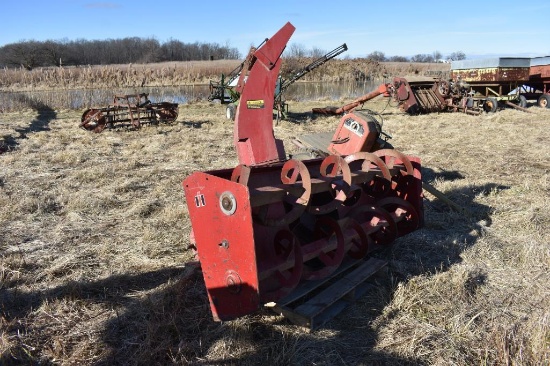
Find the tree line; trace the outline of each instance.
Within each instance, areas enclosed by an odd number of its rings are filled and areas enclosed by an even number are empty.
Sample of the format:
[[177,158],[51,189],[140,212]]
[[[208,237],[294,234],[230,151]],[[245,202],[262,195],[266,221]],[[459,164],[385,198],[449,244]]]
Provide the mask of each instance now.
[[[371,61],[382,62],[416,62],[423,63],[444,62],[462,60],[466,59],[466,56],[464,52],[460,51],[453,52],[445,56],[440,51],[435,51],[431,54],[417,54],[410,57],[400,56],[386,56],[382,51],[375,51],[367,54],[366,59]],[[326,51],[315,47],[311,49],[307,49],[304,45],[294,43],[289,46],[285,52],[285,55],[289,58],[320,57],[327,53]]]
[[54,66],[102,65],[115,64],[142,63],[220,59],[239,59],[241,56],[238,50],[227,45],[222,45],[215,43],[185,43],[178,40],[172,39],[162,43],[153,38],[128,37],[123,39],[91,40],[36,41],[32,40],[8,44],[0,47],[0,67],[23,67],[29,70],[37,67]]
[[393,56],[387,57],[383,52],[379,51],[375,51],[367,55],[367,59],[374,61],[381,62],[387,61],[398,62],[418,62],[422,63],[443,62],[462,60],[466,59],[465,53],[461,51],[457,51],[445,56],[439,51],[435,51],[431,54],[418,54],[414,55],[409,58],[402,56]]
[[[237,48],[215,43],[185,43],[178,40],[172,39],[162,43],[153,38],[128,37],[120,39],[96,40],[86,40],[82,39],[71,41],[66,40],[56,41],[51,40],[43,41],[22,41],[5,45],[0,48],[0,67],[22,67],[29,70],[37,67],[58,66],[103,65],[137,63],[150,63],[170,61],[187,61],[221,59],[240,59],[241,55]],[[367,59],[379,62],[389,61],[398,62],[436,62],[452,60],[463,60],[467,56],[461,51],[454,52],[444,58],[440,52],[436,51],[431,54],[418,54],[411,57],[397,56],[387,57],[382,51],[375,51],[367,55]],[[327,52],[318,48],[307,49],[302,44],[291,44],[285,53],[288,58],[315,57],[320,57]]]

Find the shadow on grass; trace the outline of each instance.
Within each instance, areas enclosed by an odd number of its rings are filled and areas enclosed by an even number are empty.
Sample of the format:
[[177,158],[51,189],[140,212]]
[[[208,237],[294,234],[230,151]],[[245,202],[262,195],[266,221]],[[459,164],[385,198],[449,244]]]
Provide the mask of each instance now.
[[[473,185],[445,192],[445,197],[465,210],[458,212],[452,208],[443,200],[436,197],[430,200],[424,200],[424,208],[425,226],[421,229],[399,239],[390,250],[390,255],[394,258],[391,262],[394,276],[399,280],[404,281],[411,277],[445,271],[451,266],[462,261],[461,256],[462,252],[475,244],[479,238],[492,223],[493,208],[476,202],[476,197],[483,196],[509,189],[511,187],[492,183],[478,186]],[[428,168],[422,168],[423,181],[428,182],[439,180],[454,181],[465,178],[459,171],[444,171],[436,172]]]
[[50,131],[49,123],[57,117],[56,112],[49,106],[39,101],[37,101],[23,94],[18,94],[17,97],[18,101],[37,111],[37,116],[33,119],[28,127],[22,128],[16,128],[15,131],[19,136],[8,136],[4,137],[4,142],[0,141],[0,153],[15,149],[19,144],[19,140],[27,138],[26,135],[33,132]]
[[202,128],[202,125],[205,124],[212,124],[212,122],[210,121],[180,121],[182,122],[177,122],[187,127],[194,128]]
[[[71,283],[46,291],[23,294],[2,290],[1,301],[4,319],[11,323],[10,334],[28,334],[33,331],[33,324],[24,319],[42,304],[64,298],[92,303],[107,303],[106,309],[116,309],[116,315],[109,318],[103,328],[100,339],[105,348],[96,365],[155,365],[178,364],[204,365],[311,364],[343,365],[356,364],[389,365],[425,365],[424,360],[404,358],[376,349],[379,325],[374,325],[392,299],[396,284],[420,275],[432,275],[460,262],[462,252],[476,243],[479,233],[491,224],[492,209],[475,201],[477,196],[508,188],[491,184],[481,186],[472,186],[448,192],[447,196],[468,209],[473,214],[467,217],[454,211],[436,199],[427,203],[425,209],[425,227],[397,240],[392,247],[375,255],[388,261],[393,281],[386,279],[328,323],[318,332],[308,333],[280,316],[263,309],[257,313],[233,321],[218,323],[212,320],[206,292],[200,271],[188,272],[190,267],[165,269],[133,275],[119,275],[89,283]],[[47,327],[41,339],[31,348],[22,343],[0,357],[0,365],[16,364],[14,356],[26,363],[44,363],[39,346],[49,342],[45,337],[49,337]],[[460,174],[449,172],[436,173],[427,171],[427,175],[460,179]],[[483,273],[472,279],[472,286],[483,286],[485,279]]]
[[[103,337],[106,346],[113,346],[112,355],[106,358],[116,360],[117,350],[127,351],[128,347],[125,343],[129,338],[133,341],[138,341],[147,335],[147,318],[154,316],[157,308],[148,306],[155,303],[157,297],[164,299],[164,291],[160,291],[150,296],[143,302],[130,295],[143,291],[153,291],[160,286],[175,282],[174,288],[184,290],[168,300],[187,298],[188,292],[185,288],[191,281],[193,272],[190,266],[182,268],[169,268],[132,275],[116,275],[102,280],[90,282],[79,282],[73,281],[58,287],[43,291],[25,292],[20,292],[15,288],[0,288],[0,318],[11,325],[8,328],[10,335],[28,335],[37,329],[38,325],[21,321],[32,315],[34,310],[45,304],[65,299],[82,301],[89,304],[105,303],[107,308],[116,310],[118,315],[107,324]],[[0,365],[33,364],[44,364],[39,347],[27,345],[35,342],[44,344],[51,342],[48,338],[56,332],[45,327],[41,334],[35,334],[28,339],[20,342],[8,352],[4,352],[0,357]],[[205,291],[201,288],[189,298],[193,303],[205,309],[194,313],[208,311]],[[198,278],[194,278],[195,286],[201,287],[197,283]],[[160,304],[161,308],[168,305],[168,302]]]
[[283,123],[302,124],[305,123],[310,122],[316,118],[316,115],[311,112],[295,112],[289,111],[288,113],[287,111],[285,118],[280,120],[278,123],[280,124]]
[[422,167],[422,177],[423,181],[428,182],[432,182],[438,180],[453,181],[466,178],[458,171],[446,171],[436,172],[432,169],[424,167]]

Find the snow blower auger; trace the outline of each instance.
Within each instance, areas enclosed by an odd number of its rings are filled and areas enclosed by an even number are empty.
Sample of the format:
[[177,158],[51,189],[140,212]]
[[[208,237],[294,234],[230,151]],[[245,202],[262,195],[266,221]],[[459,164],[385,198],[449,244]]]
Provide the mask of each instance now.
[[93,108],[85,110],[81,118],[80,127],[93,132],[100,133],[106,128],[112,128],[123,125],[127,125],[136,128],[140,128],[142,124],[164,122],[170,123],[176,121],[178,114],[178,104],[166,102],[156,103],[152,103],[149,99],[146,93],[132,95],[115,95],[112,105],[100,108]]
[[[285,306],[307,292],[334,278],[345,269],[353,269],[350,281],[338,286],[337,291],[327,289],[320,295],[326,301],[300,305],[310,307],[304,316],[297,307],[295,318],[306,319],[300,322],[313,328],[325,321],[314,318],[324,310],[333,308],[343,296],[359,289],[358,271],[368,272],[373,265],[368,256],[371,251],[391,244],[395,239],[419,228],[423,221],[420,160],[389,148],[367,153],[374,142],[371,134],[376,132],[360,114],[348,114],[343,117],[336,135],[340,136],[336,153],[320,158],[303,161],[287,159],[282,141],[275,139],[273,128],[273,93],[281,62],[281,55],[295,28],[289,22],[260,48],[251,50],[238,83],[241,99],[234,124],[234,140],[240,164],[235,168],[204,172],[195,172],[182,182],[192,226],[191,240],[197,251],[214,320],[229,320],[255,312],[269,302]],[[361,151],[339,154],[349,142],[356,143],[362,138]],[[346,137],[343,133],[344,129],[350,132]]]

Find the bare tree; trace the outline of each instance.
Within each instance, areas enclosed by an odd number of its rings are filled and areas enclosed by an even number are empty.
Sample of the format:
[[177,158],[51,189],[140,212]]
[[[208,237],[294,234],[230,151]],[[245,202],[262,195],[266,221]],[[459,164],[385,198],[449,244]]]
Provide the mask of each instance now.
[[295,43],[291,43],[290,45],[285,52],[285,57],[292,58],[301,58],[306,57],[307,53],[305,46],[301,44]]
[[410,60],[406,57],[402,56],[390,56],[392,57],[388,58],[388,61],[397,62],[407,62]]
[[315,58],[315,59],[319,58],[323,56],[327,53],[326,51],[317,47],[314,47],[310,52],[310,57]]
[[448,56],[448,60],[449,59],[453,61],[462,60],[466,59],[466,56],[464,52],[460,51],[457,51],[452,53]]
[[155,38],[150,38],[143,41],[143,50],[138,62],[143,63],[149,63],[156,62],[160,61],[160,47],[161,49],[160,43]]
[[63,62],[67,62],[66,57],[66,52],[65,45],[59,42],[50,41],[46,41],[42,46],[43,54],[43,58],[44,62],[48,64],[52,64],[57,66],[61,66]]
[[101,65],[123,63],[143,63],[163,61],[179,61],[221,59],[238,59],[240,55],[237,49],[215,43],[197,43],[187,44],[180,41],[171,39],[162,45],[154,38],[143,39],[136,37],[129,37],[121,39],[96,40],[90,41],[82,39],[74,41],[24,41],[7,45],[0,47],[0,65],[7,66],[22,66],[28,69],[40,66],[79,65],[97,64]]
[[411,61],[413,62],[426,63],[433,62],[434,60],[433,56],[428,54],[418,54],[411,57]]
[[386,61],[386,58],[384,53],[380,51],[375,51],[367,55],[367,59],[373,61],[381,62]]
[[43,64],[43,49],[40,43],[35,41],[27,41],[13,44],[9,44],[1,48],[0,58],[4,64],[14,66],[20,66],[28,70],[30,70]]

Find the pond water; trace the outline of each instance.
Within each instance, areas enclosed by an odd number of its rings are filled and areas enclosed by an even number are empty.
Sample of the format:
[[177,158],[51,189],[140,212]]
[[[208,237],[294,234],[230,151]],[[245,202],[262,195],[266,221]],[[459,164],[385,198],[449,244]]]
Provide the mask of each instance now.
[[[189,85],[191,86],[130,88],[116,90],[110,89],[76,89],[41,91],[11,92],[0,92],[0,109],[6,111],[12,111],[24,108],[69,109],[84,109],[94,107],[103,107],[112,104],[114,95],[118,95],[142,93],[148,93],[150,99],[153,103],[162,102],[169,102],[183,104],[194,101],[206,100],[210,94],[209,85]],[[284,96],[285,100],[302,101],[325,99],[334,100],[353,99],[375,89],[383,81],[374,81],[370,80],[358,82],[318,82],[294,83],[285,91]]]

